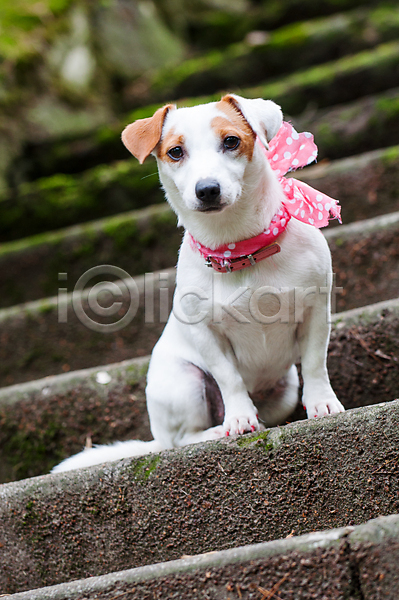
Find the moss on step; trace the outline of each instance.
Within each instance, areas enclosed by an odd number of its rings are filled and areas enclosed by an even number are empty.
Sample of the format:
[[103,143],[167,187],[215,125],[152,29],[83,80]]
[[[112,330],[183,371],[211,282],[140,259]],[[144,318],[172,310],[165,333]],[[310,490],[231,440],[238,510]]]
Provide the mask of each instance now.
[[160,462],[160,455],[150,455],[150,456],[136,460],[136,462],[132,464],[132,469],[136,480],[143,483],[147,482],[148,480],[155,471],[157,467]]
[[192,3],[183,1],[171,4],[160,0],[156,0],[157,5],[169,24],[198,49],[206,51],[210,48],[219,48],[235,42],[239,42],[249,33],[255,30],[269,31],[290,23],[306,19],[313,19],[333,14],[339,11],[349,11],[355,8],[378,5],[378,0],[342,0],[338,2],[334,0],[322,0],[316,4],[311,0],[286,0],[282,2],[273,1],[247,2],[240,0],[233,3],[209,2],[200,2]]
[[[30,477],[48,471],[65,457],[83,448],[88,438],[95,443],[105,443],[118,439],[139,438],[145,440],[151,439],[144,395],[147,361],[138,360],[84,371],[61,376],[57,378],[48,378],[24,386],[2,389],[0,395],[0,445],[1,449],[0,482]],[[156,456],[137,466],[137,477],[147,480],[156,467]],[[99,375],[105,372],[109,374],[110,382],[102,385]]]
[[373,50],[368,50],[305,70],[297,72],[279,80],[243,90],[243,95],[249,97],[260,97],[271,98],[281,105],[288,114],[297,115],[309,105],[323,107],[350,101],[357,97],[383,91],[399,84],[399,71],[398,67],[399,51],[399,42],[390,42],[379,46]]
[[298,22],[264,34],[264,40],[253,46],[250,37],[224,49],[185,61],[177,67],[159,72],[154,78],[149,92],[149,97],[169,98],[209,94],[221,89],[229,89],[256,84],[261,81],[313,65],[336,59],[342,56],[352,54],[384,42],[397,40],[399,32],[399,16],[391,7],[383,7],[337,14],[324,18]]
[[164,196],[160,188],[156,165],[150,161],[142,166],[132,159],[115,163],[111,165],[101,165],[78,176],[63,174],[59,174],[38,180],[34,183],[21,185],[18,191],[0,200],[0,240],[5,241],[15,239],[93,219],[136,209],[163,201]]
[[[372,94],[394,87],[399,84],[397,65],[399,53],[399,43],[395,41],[379,45],[374,48],[328,62],[324,64],[308,68],[253,87],[240,88],[240,94],[249,98],[261,97],[270,98],[281,104],[285,113],[298,115],[311,101],[312,106],[330,106],[334,104],[353,100],[363,95]],[[124,121],[128,122],[152,115],[154,111],[160,104],[133,110]],[[178,104],[190,106],[198,103],[219,100],[221,92],[203,96],[190,98],[182,100]],[[353,85],[346,85],[349,78]],[[362,86],[356,88],[355,81]]]
[[274,446],[273,442],[269,438],[270,430],[266,430],[256,434],[251,434],[247,436],[241,437],[237,440],[237,443],[240,448],[247,448],[253,445],[258,448],[262,448],[265,452],[269,452],[273,450]]

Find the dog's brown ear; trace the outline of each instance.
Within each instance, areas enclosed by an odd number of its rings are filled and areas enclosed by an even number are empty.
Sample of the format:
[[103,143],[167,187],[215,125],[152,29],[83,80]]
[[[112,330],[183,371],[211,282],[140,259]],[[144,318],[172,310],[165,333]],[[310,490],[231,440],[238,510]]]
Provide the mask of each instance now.
[[173,105],[169,104],[157,110],[152,117],[138,120],[126,127],[122,134],[122,141],[126,147],[139,161],[142,164],[155,148],[159,142],[161,137],[163,124],[168,111],[177,108]]

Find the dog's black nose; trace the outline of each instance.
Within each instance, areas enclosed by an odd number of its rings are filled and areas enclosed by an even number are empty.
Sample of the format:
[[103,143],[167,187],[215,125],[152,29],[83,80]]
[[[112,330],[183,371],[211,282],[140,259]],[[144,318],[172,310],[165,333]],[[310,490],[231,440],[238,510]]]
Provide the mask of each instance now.
[[219,183],[215,180],[209,178],[205,178],[198,181],[195,188],[196,195],[199,200],[205,204],[216,206],[219,203],[221,191]]

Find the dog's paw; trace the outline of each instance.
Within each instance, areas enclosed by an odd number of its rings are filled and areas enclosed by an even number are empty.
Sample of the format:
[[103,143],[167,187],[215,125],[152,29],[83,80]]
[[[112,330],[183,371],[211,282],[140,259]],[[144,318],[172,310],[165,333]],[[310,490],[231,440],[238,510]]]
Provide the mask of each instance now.
[[242,434],[259,430],[260,426],[258,420],[257,415],[253,415],[249,416],[240,416],[225,418],[224,422],[222,426],[224,434],[224,436],[228,436],[233,435]]
[[308,403],[304,408],[306,409],[308,418],[314,418],[327,416],[332,414],[336,414],[341,412],[345,412],[345,409],[338,399],[336,397],[332,397],[332,398],[313,403]]

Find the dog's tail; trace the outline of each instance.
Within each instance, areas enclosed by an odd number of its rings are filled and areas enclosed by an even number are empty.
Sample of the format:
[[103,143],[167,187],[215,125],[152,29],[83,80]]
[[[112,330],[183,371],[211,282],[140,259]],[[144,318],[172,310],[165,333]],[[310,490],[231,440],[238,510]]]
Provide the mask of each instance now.
[[86,449],[77,454],[66,459],[52,469],[51,473],[58,473],[95,465],[110,461],[137,456],[145,455],[151,453],[158,452],[164,449],[158,441],[154,440],[147,442],[136,440],[130,440],[132,441],[118,442],[108,445],[99,445],[92,448]]

